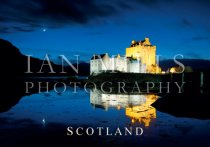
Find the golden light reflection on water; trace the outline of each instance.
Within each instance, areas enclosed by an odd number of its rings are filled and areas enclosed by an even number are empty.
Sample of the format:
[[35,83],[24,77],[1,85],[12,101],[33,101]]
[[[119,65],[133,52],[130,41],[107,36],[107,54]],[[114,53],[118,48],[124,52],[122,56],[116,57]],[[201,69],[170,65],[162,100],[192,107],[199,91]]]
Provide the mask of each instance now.
[[150,105],[153,103],[158,99],[158,96],[153,94],[147,95],[139,95],[119,94],[107,94],[103,93],[99,90],[92,90],[90,93],[90,102],[94,108],[101,108],[106,110],[107,112],[110,108],[114,108],[118,110],[123,109],[125,109],[125,114],[129,119],[130,117],[131,124],[141,124],[145,126],[145,127],[149,127],[152,120],[152,119],[156,119],[156,109]]
[[126,116],[128,116],[131,120],[132,123],[139,123],[144,124],[145,127],[149,127],[150,123],[152,119],[156,119],[156,109],[150,105],[157,100],[158,96],[154,95],[145,95],[146,99],[146,102],[145,103],[138,106],[129,107],[125,108],[125,112]]

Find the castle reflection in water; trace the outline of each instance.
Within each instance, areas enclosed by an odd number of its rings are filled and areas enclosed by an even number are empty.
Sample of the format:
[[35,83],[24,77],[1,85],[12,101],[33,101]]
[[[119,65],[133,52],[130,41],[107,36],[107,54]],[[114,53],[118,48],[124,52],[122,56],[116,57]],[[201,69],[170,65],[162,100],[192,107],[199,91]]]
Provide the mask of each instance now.
[[124,109],[125,109],[125,115],[131,119],[131,122],[132,124],[137,123],[143,124],[146,128],[147,127],[149,126],[152,119],[156,119],[156,109],[150,105],[157,100],[158,96],[153,94],[143,95],[123,94],[111,94],[103,93],[99,90],[95,89],[90,91],[90,102],[94,108],[101,108],[106,110],[107,112],[109,108],[116,108],[117,110]]

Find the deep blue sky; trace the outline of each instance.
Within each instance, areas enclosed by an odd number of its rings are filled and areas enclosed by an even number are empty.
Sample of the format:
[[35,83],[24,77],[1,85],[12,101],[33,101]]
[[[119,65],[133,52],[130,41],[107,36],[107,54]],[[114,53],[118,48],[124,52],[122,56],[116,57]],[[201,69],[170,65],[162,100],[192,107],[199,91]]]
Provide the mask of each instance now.
[[95,53],[125,54],[125,48],[129,46],[132,40],[143,40],[146,36],[150,38],[152,44],[157,46],[157,54],[162,55],[162,59],[171,58],[176,54],[183,54],[185,58],[191,58],[210,59],[210,1],[204,0],[116,0],[88,0],[30,0],[26,1],[22,0],[0,0],[0,37],[10,41],[16,46],[25,54],[31,54],[36,57],[42,58],[47,52],[55,61],[58,55],[63,54],[72,59],[74,54],[79,54],[82,60],[87,60]]

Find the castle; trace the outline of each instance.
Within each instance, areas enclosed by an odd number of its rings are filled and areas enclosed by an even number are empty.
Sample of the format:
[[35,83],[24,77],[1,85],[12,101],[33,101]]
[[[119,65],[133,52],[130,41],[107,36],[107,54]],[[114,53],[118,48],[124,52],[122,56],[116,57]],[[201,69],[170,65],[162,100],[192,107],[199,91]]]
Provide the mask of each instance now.
[[93,55],[90,62],[90,74],[92,75],[96,75],[102,72],[110,71],[111,72],[117,71],[121,72],[138,73],[157,73],[161,72],[160,68],[157,66],[156,61],[156,46],[151,45],[151,44],[148,37],[143,40],[138,42],[133,40],[129,48],[126,48],[126,55],[124,56],[120,56],[120,55],[109,57],[108,53],[99,55]]

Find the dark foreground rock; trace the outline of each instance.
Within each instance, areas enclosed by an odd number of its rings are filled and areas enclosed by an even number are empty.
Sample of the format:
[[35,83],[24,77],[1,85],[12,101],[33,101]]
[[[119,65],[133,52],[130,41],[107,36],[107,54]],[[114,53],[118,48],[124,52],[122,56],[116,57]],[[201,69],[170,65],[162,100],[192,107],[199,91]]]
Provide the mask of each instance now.
[[193,95],[187,94],[170,94],[172,95],[167,95],[162,97],[152,104],[153,108],[154,107],[159,111],[170,114],[177,117],[198,118],[196,119],[210,119],[210,96],[206,94],[191,94]]

